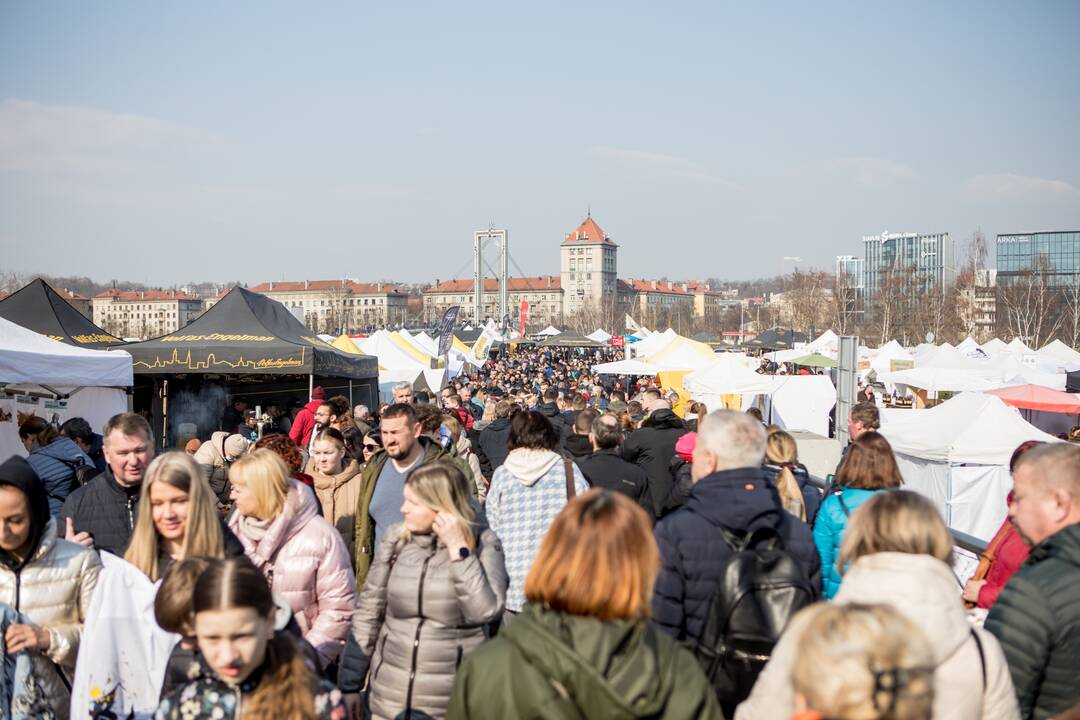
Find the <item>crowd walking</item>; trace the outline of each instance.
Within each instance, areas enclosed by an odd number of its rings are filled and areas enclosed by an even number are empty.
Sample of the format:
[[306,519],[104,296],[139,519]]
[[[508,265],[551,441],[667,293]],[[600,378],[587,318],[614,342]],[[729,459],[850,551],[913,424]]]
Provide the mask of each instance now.
[[800,441],[752,414],[685,402],[650,380],[594,375],[586,352],[518,348],[431,394],[398,384],[389,405],[352,407],[316,386],[306,398],[277,405],[298,410],[286,424],[255,442],[237,433],[236,404],[198,450],[161,452],[145,418],[126,412],[107,421],[97,449],[92,431],[73,421],[68,431],[32,417],[19,430],[29,457],[0,462],[0,716],[14,718],[310,719],[701,718],[832,720],[1068,718],[1080,711],[1080,448],[1070,443],[1024,443],[1012,456],[1013,489],[1005,499],[1009,513],[971,578],[957,578],[952,537],[935,502],[908,488],[873,403],[860,401],[846,419],[850,437],[832,482],[819,483],[800,460]]

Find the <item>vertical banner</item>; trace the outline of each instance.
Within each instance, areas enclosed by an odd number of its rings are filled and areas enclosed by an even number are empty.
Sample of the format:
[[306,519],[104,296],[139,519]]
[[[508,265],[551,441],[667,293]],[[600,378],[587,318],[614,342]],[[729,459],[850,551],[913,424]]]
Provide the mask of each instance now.
[[455,305],[447,309],[442,318],[439,324],[439,334],[438,357],[443,357],[447,355],[453,340],[453,329],[460,307]]
[[520,305],[520,325],[519,332],[522,338],[524,338],[526,333],[526,326],[529,310],[529,301],[523,300]]
[[503,316],[500,328],[500,334],[504,339],[506,336],[508,331],[510,320],[510,314],[508,313]]

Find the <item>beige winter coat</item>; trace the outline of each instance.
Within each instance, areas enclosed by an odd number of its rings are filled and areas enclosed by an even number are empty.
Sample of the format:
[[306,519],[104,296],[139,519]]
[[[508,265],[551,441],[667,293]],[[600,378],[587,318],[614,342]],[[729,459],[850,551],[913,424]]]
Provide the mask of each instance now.
[[466,461],[472,473],[472,479],[475,485],[477,493],[477,498],[482,504],[486,497],[487,487],[484,480],[479,460],[472,448],[472,444],[470,438],[462,431],[455,448],[458,457]]
[[[33,660],[34,674],[42,683],[46,696],[50,698],[58,717],[68,717],[69,690],[64,686],[72,678],[85,616],[101,567],[97,552],[57,538],[55,519],[50,519],[39,546],[32,559],[17,574],[5,566],[0,564],[0,602],[15,608],[27,616],[32,622],[45,628],[50,635],[50,647],[45,656],[35,653]],[[68,675],[65,681],[60,678],[56,664]]]
[[[973,628],[982,644],[986,681],[984,688],[978,649],[960,597],[960,586],[949,567],[934,557],[901,553],[880,553],[859,558],[845,574],[834,603],[880,603],[892,606],[921,628],[932,645],[937,666],[934,681],[933,718],[940,720],[1010,720],[1021,717],[1003,650],[994,636],[980,628]],[[797,642],[806,624],[805,612],[793,618],[756,683],[750,697],[736,709],[736,720],[770,720],[793,717],[794,699],[790,679]]]
[[351,557],[355,557],[355,515],[362,486],[360,473],[362,469],[356,460],[350,460],[341,473],[334,475],[327,475],[316,470],[315,461],[311,460],[307,465],[305,472],[313,478],[315,493],[321,506],[323,516],[339,531],[348,548]]

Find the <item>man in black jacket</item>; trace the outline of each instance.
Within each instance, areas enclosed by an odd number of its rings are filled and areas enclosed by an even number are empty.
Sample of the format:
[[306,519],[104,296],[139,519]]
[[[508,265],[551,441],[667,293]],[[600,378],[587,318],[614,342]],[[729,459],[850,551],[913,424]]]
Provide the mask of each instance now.
[[654,399],[649,408],[650,414],[639,429],[629,435],[622,446],[622,458],[644,468],[648,478],[655,516],[660,518],[671,509],[668,505],[672,492],[674,481],[669,469],[671,461],[675,454],[675,446],[679,438],[687,432],[683,422],[671,409],[669,404],[661,399]]
[[154,455],[153,433],[148,422],[141,416],[134,413],[124,413],[111,417],[104,429],[104,453],[108,469],[68,496],[58,516],[58,527],[67,540],[122,556],[126,550],[135,522],[141,485],[147,468]]
[[508,452],[507,445],[510,429],[510,416],[512,405],[508,400],[500,400],[495,406],[495,419],[479,433],[478,447],[488,459],[492,473],[505,462]]
[[547,418],[559,435],[560,439],[560,450],[564,449],[566,440],[570,433],[570,426],[568,425],[557,404],[558,400],[558,391],[550,387],[542,393],[541,402],[535,410]]
[[691,470],[694,484],[683,507],[659,521],[655,531],[662,562],[653,597],[653,621],[677,639],[692,642],[699,638],[707,616],[709,601],[732,553],[718,528],[744,533],[766,527],[776,529],[788,550],[802,568],[816,591],[821,589],[820,558],[809,529],[784,510],[775,487],[765,479],[761,465],[765,454],[766,434],[761,424],[747,414],[722,409],[707,415],[700,421]]
[[592,454],[594,449],[590,436],[593,423],[599,414],[595,409],[587,408],[578,413],[573,423],[573,431],[565,441],[565,450],[573,459],[578,460],[586,457]]
[[1014,487],[1009,516],[1025,540],[1032,546],[1029,558],[1004,587],[986,620],[985,628],[997,637],[1005,654],[1023,718],[1057,717],[1080,702],[1080,589],[1080,447],[1069,443],[1039,445],[1021,456],[1013,473]]
[[624,460],[619,454],[619,446],[622,436],[618,418],[611,413],[595,417],[588,437],[594,449],[593,454],[578,459],[577,463],[590,486],[604,488],[621,492],[640,504],[651,517],[655,518],[651,497],[648,491],[648,476],[642,468]]

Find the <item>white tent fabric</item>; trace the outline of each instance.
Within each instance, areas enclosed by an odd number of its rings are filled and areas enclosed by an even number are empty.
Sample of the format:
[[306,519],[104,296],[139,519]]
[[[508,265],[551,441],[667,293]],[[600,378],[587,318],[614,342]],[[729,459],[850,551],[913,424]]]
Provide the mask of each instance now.
[[559,330],[550,325],[548,327],[535,334],[538,336],[553,336],[561,334]]
[[[394,341],[389,331],[381,330],[366,338],[355,339],[355,343],[364,354],[377,356],[380,368],[380,394],[383,385],[389,382],[407,381],[413,383],[414,388],[437,390],[445,384],[447,370],[443,368],[434,369],[418,360],[417,355],[422,353],[417,349],[417,354],[412,354]],[[417,386],[417,379],[422,373],[426,387]],[[406,342],[404,338],[398,336],[398,342]]]
[[1022,355],[1032,354],[1034,351],[1017,337],[1008,343],[1007,349],[1015,354]]
[[632,359],[625,359],[608,363],[604,363],[593,366],[593,372],[602,374],[633,375],[652,376],[657,374],[661,369],[644,361]]
[[954,392],[969,391],[980,392],[997,388],[1001,386],[1000,374],[992,371],[975,371],[963,369],[927,367],[884,373],[879,377],[885,383],[913,387],[935,393],[946,391]]
[[1017,446],[1028,439],[1057,443],[1057,439],[1025,422],[1017,410],[1006,405],[996,396],[973,393],[963,393],[929,410],[896,413],[884,416],[881,431],[893,447],[906,486],[925,495],[935,502],[950,527],[986,540],[990,539],[1006,516],[1005,497],[1012,484],[1007,462]]
[[602,329],[598,329],[586,337],[596,342],[607,343],[613,337]]
[[56,386],[128,387],[133,384],[132,357],[124,350],[101,351],[74,347],[51,339],[6,320],[0,317],[0,383],[23,383]]
[[1055,363],[1063,370],[1067,370],[1071,371],[1080,368],[1080,353],[1067,345],[1059,339],[1055,339],[1037,352],[1038,357],[1045,362],[1051,363]]
[[983,350],[990,354],[998,353],[1008,347],[1006,343],[996,337],[982,344]]
[[906,361],[910,362],[914,360],[913,355],[905,349],[897,342],[897,341],[893,340],[888,343],[877,350],[875,354],[870,359],[870,368],[880,376],[892,371],[892,361]]
[[668,346],[678,335],[674,330],[670,328],[661,333],[653,333],[648,336],[643,338],[633,345],[634,355],[640,358],[647,357],[656,353]]
[[822,333],[819,337],[807,344],[810,353],[811,352],[837,351],[839,343],[839,338],[836,333],[830,329]]
[[957,350],[961,351],[962,354],[973,349],[981,347],[972,337],[968,336],[956,346]]
[[719,355],[716,362],[709,366],[687,374],[683,381],[683,387],[696,399],[729,394],[749,394],[753,395],[770,392],[773,386],[770,376],[756,373],[747,366],[743,355]]
[[1056,438],[1040,431],[1025,421],[1017,410],[1007,405],[997,396],[974,393],[962,393],[937,406],[908,418],[891,420],[880,430],[897,452],[932,461],[992,465],[1007,465],[1012,453],[1019,444],[1027,440],[1057,442]]

